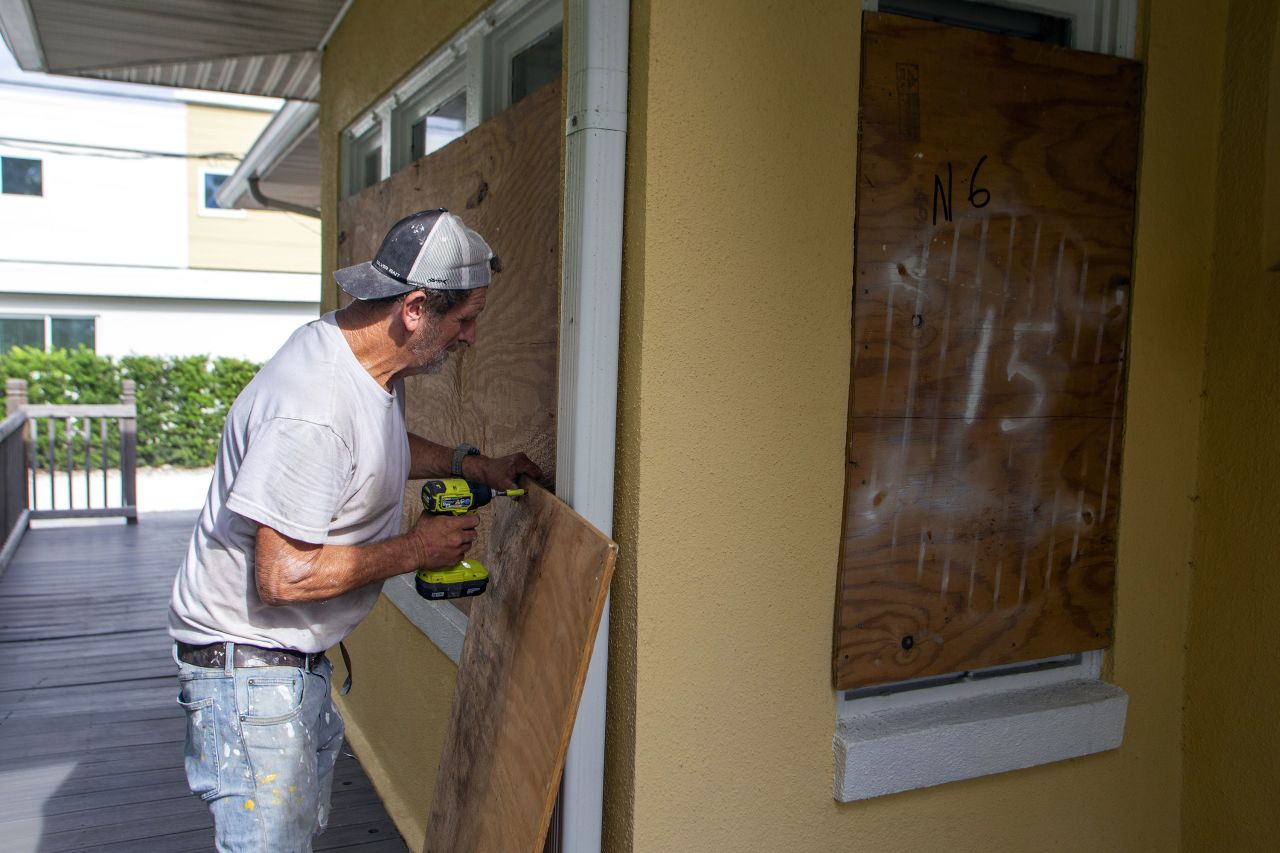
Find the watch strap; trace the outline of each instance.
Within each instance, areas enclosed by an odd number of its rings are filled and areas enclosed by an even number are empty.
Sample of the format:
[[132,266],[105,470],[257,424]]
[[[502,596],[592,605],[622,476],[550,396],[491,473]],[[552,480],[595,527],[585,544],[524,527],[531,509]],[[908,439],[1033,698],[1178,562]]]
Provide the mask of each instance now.
[[462,477],[462,461],[467,456],[480,454],[480,450],[465,442],[458,445],[453,451],[451,467],[451,472],[454,477]]

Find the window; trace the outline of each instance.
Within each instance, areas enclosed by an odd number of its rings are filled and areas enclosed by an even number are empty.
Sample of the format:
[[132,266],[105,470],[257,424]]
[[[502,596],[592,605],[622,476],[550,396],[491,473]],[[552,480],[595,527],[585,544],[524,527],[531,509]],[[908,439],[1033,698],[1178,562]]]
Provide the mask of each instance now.
[[51,317],[50,322],[50,348],[55,349],[74,349],[81,347],[91,350],[95,350],[95,322],[94,318],[72,317]]
[[354,140],[345,140],[344,160],[346,165],[345,188],[345,195],[351,195],[378,182],[384,177],[382,166],[381,123],[375,121],[374,126]]
[[562,24],[557,24],[554,28],[514,56],[511,61],[511,70],[510,103],[516,103],[532,92],[551,82],[560,76],[562,55]]
[[201,168],[199,172],[199,184],[198,189],[200,194],[199,211],[201,215],[240,216],[245,215],[242,210],[234,208],[224,208],[219,205],[216,199],[216,194],[220,188],[231,175],[232,171]]
[[465,133],[466,111],[466,92],[461,92],[419,119],[410,126],[410,161],[415,160],[437,150]]
[[366,115],[348,127],[343,135],[342,175],[343,196],[351,195],[387,177],[394,171],[445,146],[475,126],[558,77],[561,73],[562,5],[554,0],[532,0],[524,3],[501,0],[462,28],[451,42],[432,55]]
[[6,353],[14,347],[24,346],[44,350],[85,348],[96,352],[96,319],[92,317],[29,315],[0,317],[0,354]]
[[35,159],[20,158],[5,156],[0,158],[0,192],[6,194],[43,196],[42,177],[42,161]]
[[5,317],[0,319],[0,352],[7,353],[13,348],[22,346],[44,349],[45,322],[43,317]]

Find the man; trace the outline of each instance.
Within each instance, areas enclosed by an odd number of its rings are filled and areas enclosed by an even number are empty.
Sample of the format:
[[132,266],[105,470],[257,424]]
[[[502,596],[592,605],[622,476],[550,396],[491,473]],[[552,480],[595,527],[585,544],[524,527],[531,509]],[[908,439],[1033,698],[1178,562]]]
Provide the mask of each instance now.
[[301,327],[246,387],[229,411],[217,456],[211,488],[174,586],[168,621],[180,670],[180,703],[187,712],[186,770],[191,789],[210,804],[220,851],[310,851],[312,835],[326,826],[333,767],[343,738],[343,722],[330,697],[331,667],[323,652],[343,639],[370,610],[385,578],[422,568],[454,565],[475,539],[476,516],[422,516],[405,535],[398,535],[405,479],[453,475],[508,489],[519,475],[541,476],[524,453],[490,459],[466,443],[453,450],[405,431],[403,378],[437,370],[455,349],[472,343],[496,259],[483,238],[445,210],[413,213],[392,227],[372,261],[335,272],[338,283],[355,299],[349,306]]

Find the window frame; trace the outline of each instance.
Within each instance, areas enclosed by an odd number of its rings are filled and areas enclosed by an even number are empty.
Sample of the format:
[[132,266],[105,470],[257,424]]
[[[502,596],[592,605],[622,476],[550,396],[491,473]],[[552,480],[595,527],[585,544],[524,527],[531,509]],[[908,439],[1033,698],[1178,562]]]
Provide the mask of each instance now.
[[[207,207],[206,186],[206,180],[209,175],[224,175],[224,182],[233,175],[234,169],[201,165],[198,169],[196,190],[197,194],[197,212],[199,216],[229,218],[244,218],[247,214],[240,208]],[[217,189],[213,193],[216,197]]]
[[[424,82],[421,88],[391,112],[391,160],[389,174],[412,162],[411,141],[412,127],[421,119],[428,116],[459,94],[467,96],[467,119],[471,114],[471,93],[467,84],[466,63],[460,60],[449,64],[435,77]],[[464,120],[463,133],[475,127],[468,120]]]
[[42,341],[41,348],[44,353],[53,351],[52,338],[52,325],[54,320],[89,320],[92,325],[93,344],[91,348],[91,352],[97,353],[97,321],[101,315],[91,314],[60,314],[8,312],[0,312],[0,320],[13,320],[36,321],[40,323]]
[[410,163],[409,131],[415,121],[462,92],[467,102],[464,134],[510,105],[510,62],[514,56],[563,22],[563,6],[561,0],[499,0],[462,27],[452,39],[431,54],[385,96],[341,132],[340,180],[343,199],[370,186],[362,183],[362,154],[372,150],[374,143],[381,146],[379,182]]

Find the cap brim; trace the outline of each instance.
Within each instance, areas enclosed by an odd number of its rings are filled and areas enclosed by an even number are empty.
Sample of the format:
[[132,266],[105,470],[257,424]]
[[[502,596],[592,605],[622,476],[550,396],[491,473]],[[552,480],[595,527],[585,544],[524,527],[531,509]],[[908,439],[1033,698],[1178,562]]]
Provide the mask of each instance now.
[[416,289],[414,285],[401,282],[383,273],[373,266],[370,261],[337,270],[333,274],[339,286],[350,295],[358,299],[367,300],[396,296]]

